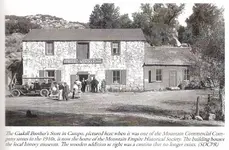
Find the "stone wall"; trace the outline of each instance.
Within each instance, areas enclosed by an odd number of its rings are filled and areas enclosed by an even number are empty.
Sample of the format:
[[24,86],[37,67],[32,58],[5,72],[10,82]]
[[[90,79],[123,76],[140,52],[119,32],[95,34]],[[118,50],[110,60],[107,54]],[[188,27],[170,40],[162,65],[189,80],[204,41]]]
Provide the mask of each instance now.
[[121,41],[121,52],[120,56],[111,56],[111,42],[97,41],[90,41],[89,47],[90,49],[90,58],[103,58],[103,64],[63,64],[63,59],[76,58],[76,54],[77,42],[62,42],[58,42],[54,42],[54,56],[49,56],[45,55],[45,42],[23,42],[23,75],[27,77],[39,77],[39,70],[61,70],[61,81],[66,81],[70,86],[70,75],[76,75],[80,71],[86,71],[90,74],[95,74],[97,80],[102,81],[100,80],[105,79],[105,70],[126,70],[127,74],[126,77],[126,85],[122,86],[128,90],[136,89],[143,89],[143,67],[142,67],[144,59],[144,42],[136,41]]

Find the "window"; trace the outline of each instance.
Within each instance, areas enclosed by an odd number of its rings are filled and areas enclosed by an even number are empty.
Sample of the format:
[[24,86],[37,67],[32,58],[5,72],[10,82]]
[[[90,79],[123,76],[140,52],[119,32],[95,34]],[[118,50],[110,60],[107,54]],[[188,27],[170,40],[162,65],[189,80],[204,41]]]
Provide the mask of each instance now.
[[113,71],[113,83],[121,83],[120,78],[121,80],[120,75],[120,70],[115,70],[117,71]]
[[151,82],[151,71],[149,71],[148,74],[148,80],[150,84]]
[[54,43],[52,42],[46,42],[45,49],[45,51],[46,55],[54,55]]
[[189,80],[190,79],[189,70],[190,69],[185,69],[184,72],[184,80]]
[[156,81],[162,81],[162,69],[156,69]]
[[89,43],[78,43],[77,46],[77,58],[80,59],[89,59]]
[[46,77],[55,77],[55,71],[53,70],[50,70],[46,71]]
[[120,43],[118,42],[112,42],[112,55],[120,55]]

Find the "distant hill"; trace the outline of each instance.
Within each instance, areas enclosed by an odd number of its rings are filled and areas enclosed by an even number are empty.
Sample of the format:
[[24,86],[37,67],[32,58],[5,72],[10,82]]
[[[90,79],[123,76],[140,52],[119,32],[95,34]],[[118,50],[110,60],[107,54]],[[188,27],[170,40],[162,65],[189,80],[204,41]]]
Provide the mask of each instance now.
[[77,29],[81,29],[88,28],[88,25],[84,23],[67,21],[62,18],[56,17],[57,16],[45,15],[38,14],[36,15],[20,16],[10,15],[6,15],[5,18],[6,29],[5,31],[6,35],[8,35],[14,33],[20,33],[24,34],[28,33],[31,29],[44,28],[42,29],[58,28]]
[[85,23],[67,21],[62,18],[57,17],[55,16],[38,14],[36,15],[20,16],[10,15],[6,15],[5,18],[5,36],[6,34],[5,41],[5,48],[6,68],[12,64],[15,60],[21,60],[21,56],[19,55],[22,50],[22,40],[25,35],[32,29],[40,29],[38,28],[47,29],[53,29],[51,28],[60,29],[64,28],[71,29],[80,29],[89,28],[89,26]]

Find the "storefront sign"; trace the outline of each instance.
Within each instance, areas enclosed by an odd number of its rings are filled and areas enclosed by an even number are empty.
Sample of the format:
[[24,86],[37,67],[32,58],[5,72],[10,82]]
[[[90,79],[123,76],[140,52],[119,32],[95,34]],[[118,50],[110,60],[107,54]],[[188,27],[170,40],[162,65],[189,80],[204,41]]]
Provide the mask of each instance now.
[[101,64],[102,63],[102,59],[96,58],[92,59],[94,58],[90,59],[65,59],[63,60],[63,64]]

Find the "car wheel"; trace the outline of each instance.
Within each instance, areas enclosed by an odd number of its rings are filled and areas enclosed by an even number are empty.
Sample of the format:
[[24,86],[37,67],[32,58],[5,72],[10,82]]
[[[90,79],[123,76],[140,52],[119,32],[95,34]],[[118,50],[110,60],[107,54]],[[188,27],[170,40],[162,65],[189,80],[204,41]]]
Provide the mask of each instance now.
[[11,91],[11,95],[14,97],[19,97],[20,95],[20,91],[16,89],[14,89]]
[[40,92],[40,95],[43,97],[48,97],[49,93],[50,92],[46,89],[42,89]]

